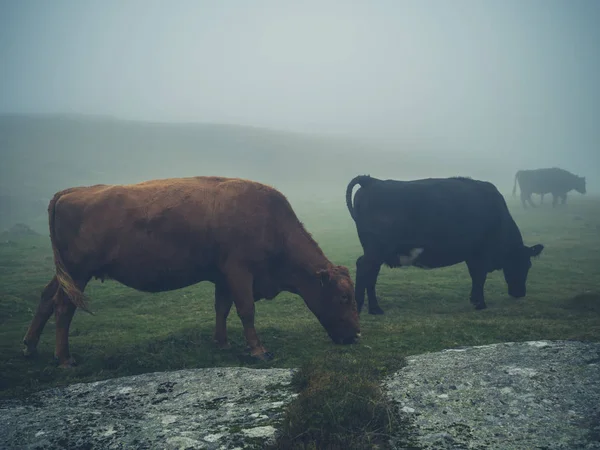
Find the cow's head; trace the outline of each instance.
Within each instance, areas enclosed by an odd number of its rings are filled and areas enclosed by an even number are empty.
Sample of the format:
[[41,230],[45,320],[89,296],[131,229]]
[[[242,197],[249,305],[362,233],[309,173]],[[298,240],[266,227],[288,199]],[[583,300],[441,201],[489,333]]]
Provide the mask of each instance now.
[[360,335],[359,318],[354,293],[354,285],[347,268],[343,266],[331,266],[316,272],[320,285],[319,305],[313,311],[333,341],[339,344],[350,344],[355,342]]
[[506,283],[507,283],[509,295],[516,298],[524,297],[526,294],[526,282],[529,271],[532,265],[531,258],[539,256],[544,248],[543,244],[538,244],[531,247],[523,246],[512,252],[506,258],[503,270]]
[[575,188],[576,191],[582,194],[586,194],[586,181],[585,177],[579,177],[578,175],[576,183]]

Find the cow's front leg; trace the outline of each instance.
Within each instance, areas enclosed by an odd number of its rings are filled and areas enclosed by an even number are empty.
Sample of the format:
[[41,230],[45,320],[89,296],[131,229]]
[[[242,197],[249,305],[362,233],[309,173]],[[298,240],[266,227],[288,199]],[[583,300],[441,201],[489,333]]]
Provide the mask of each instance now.
[[233,301],[228,289],[227,282],[219,282],[215,284],[215,306],[216,320],[214,336],[214,340],[218,348],[223,349],[229,349],[230,347],[227,336],[226,323]]
[[229,290],[232,299],[243,326],[245,339],[250,350],[250,355],[261,360],[266,361],[273,359],[273,353],[267,351],[261,342],[254,327],[255,307],[252,288],[253,276],[247,269],[241,267],[229,265],[226,270]]
[[487,271],[481,261],[469,260],[467,262],[468,269],[472,280],[472,285],[470,297],[470,302],[474,305],[477,310],[485,309],[487,306],[484,300],[484,287],[487,276]]

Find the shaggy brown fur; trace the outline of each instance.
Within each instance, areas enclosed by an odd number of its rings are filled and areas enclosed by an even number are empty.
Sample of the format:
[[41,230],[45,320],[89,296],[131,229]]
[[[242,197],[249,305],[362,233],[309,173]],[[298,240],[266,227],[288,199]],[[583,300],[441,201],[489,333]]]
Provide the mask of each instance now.
[[73,365],[68,346],[68,330],[76,307],[88,310],[83,291],[91,278],[111,278],[127,286],[146,292],[170,291],[204,281],[215,283],[216,327],[214,337],[220,347],[227,347],[226,320],[233,302],[243,325],[245,336],[253,356],[269,360],[272,356],[261,344],[254,327],[254,302],[262,298],[273,299],[281,290],[299,294],[336,343],[352,343],[360,331],[353,291],[354,287],[347,269],[331,263],[299,221],[287,199],[275,189],[253,181],[219,177],[193,177],[156,180],[130,185],[100,185],[72,188],[57,193],[49,204],[49,226],[57,274],[45,288],[36,314],[24,339],[26,355],[34,353],[45,323],[54,310],[56,317],[56,356],[63,367]]

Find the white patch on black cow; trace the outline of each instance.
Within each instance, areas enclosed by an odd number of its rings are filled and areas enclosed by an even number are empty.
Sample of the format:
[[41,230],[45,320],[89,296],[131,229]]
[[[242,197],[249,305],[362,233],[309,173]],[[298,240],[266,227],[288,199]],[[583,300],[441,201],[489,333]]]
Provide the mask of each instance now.
[[414,262],[423,251],[425,249],[421,248],[413,248],[410,252],[410,256],[404,255],[399,255],[399,260],[401,265],[404,266],[409,266],[413,264]]

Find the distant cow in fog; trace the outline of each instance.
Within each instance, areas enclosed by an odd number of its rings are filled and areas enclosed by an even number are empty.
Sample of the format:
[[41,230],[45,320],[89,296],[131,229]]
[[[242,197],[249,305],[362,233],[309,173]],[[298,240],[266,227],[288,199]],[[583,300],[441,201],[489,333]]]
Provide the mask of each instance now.
[[38,308],[24,339],[26,356],[34,353],[44,326],[54,310],[56,317],[56,354],[61,367],[73,365],[68,343],[69,326],[77,306],[86,309],[83,291],[90,278],[111,278],[125,285],[144,292],[163,292],[189,286],[205,280],[215,284],[216,324],[214,338],[219,347],[228,347],[226,323],[232,304],[236,307],[251,355],[266,361],[273,356],[263,346],[254,327],[255,301],[265,298],[272,300],[281,290],[299,294],[335,343],[351,344],[359,334],[359,320],[354,299],[354,286],[347,268],[332,263],[300,222],[285,196],[271,187],[247,180],[218,177],[193,177],[149,181],[132,185],[100,185],[67,189],[56,194],[48,206],[50,235],[57,273],[43,291]]
[[512,196],[516,196],[517,181],[520,188],[520,197],[524,208],[527,208],[527,202],[533,207],[536,207],[531,198],[531,193],[540,194],[542,204],[544,194],[551,193],[553,197],[552,205],[555,207],[559,198],[560,198],[563,205],[566,201],[568,191],[575,190],[582,194],[586,194],[586,182],[585,177],[581,177],[559,168],[542,168],[544,169],[526,170],[518,170],[515,175]]
[[[347,207],[355,223],[364,254],[356,260],[355,296],[360,313],[367,290],[370,314],[384,314],[377,301],[375,286],[381,265],[395,267],[412,265],[423,268],[438,268],[466,262],[472,281],[470,299],[477,309],[486,308],[483,289],[488,273],[502,268],[510,296],[518,298],[526,295],[526,282],[531,263],[531,258],[539,255],[544,247],[540,244],[530,247],[524,245],[521,234],[508,209],[504,199],[493,184],[462,177],[408,181],[381,180],[367,176],[357,176],[347,185],[346,196]],[[356,192],[353,206],[352,191],[355,185],[361,186]]]

